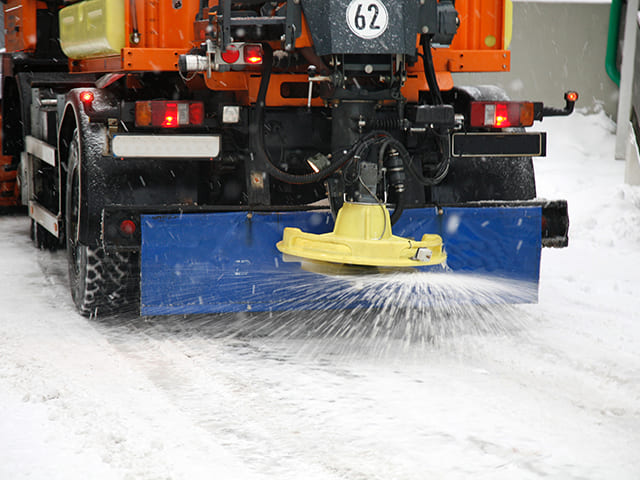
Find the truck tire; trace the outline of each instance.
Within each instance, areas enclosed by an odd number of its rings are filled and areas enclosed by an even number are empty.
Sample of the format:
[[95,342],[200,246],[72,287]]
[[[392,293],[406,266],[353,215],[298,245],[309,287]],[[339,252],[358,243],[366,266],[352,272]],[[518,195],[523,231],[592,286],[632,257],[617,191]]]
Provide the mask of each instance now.
[[480,201],[502,201],[529,200],[536,197],[535,178],[533,164],[531,157],[519,157],[515,158],[503,157],[491,158],[474,157],[470,158],[452,158],[448,175],[442,183],[431,189],[431,195],[432,201],[438,204],[449,204]]
[[78,238],[78,228],[81,217],[81,182],[80,178],[81,152],[77,130],[75,131],[69,148],[66,189],[65,230],[70,290],[76,308],[83,316],[93,316],[104,313],[111,313],[127,304],[130,298],[127,294],[130,269],[129,264],[129,254],[113,253],[108,253],[101,246],[82,244]]

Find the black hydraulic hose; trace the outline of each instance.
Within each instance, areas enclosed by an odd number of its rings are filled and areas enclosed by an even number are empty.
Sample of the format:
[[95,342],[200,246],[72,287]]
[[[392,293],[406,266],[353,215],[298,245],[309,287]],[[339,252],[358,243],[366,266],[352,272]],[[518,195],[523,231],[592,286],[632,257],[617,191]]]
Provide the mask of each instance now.
[[444,162],[434,177],[429,178],[425,177],[420,173],[418,172],[413,164],[411,156],[402,143],[389,135],[384,141],[384,148],[391,147],[397,150],[401,158],[406,169],[418,182],[424,186],[433,186],[438,184],[445,178],[448,173],[449,167],[449,162]]
[[273,50],[269,44],[263,43],[263,58],[262,75],[256,103],[255,112],[253,123],[255,143],[255,154],[260,157],[264,164],[268,173],[280,181],[291,184],[308,184],[317,182],[323,180],[333,174],[345,164],[351,157],[352,149],[333,154],[333,162],[327,167],[317,172],[309,174],[291,174],[282,170],[275,165],[270,158],[264,144],[264,112],[267,92],[273,67]]
[[273,66],[273,52],[272,48],[268,43],[264,43],[263,46],[262,76],[257,99],[257,108],[263,109],[265,105],[266,96],[269,84]]
[[423,51],[423,62],[425,75],[431,94],[434,105],[443,105],[443,100],[437,80],[431,49],[431,37],[428,35],[422,35],[421,40]]
[[449,161],[443,162],[440,168],[434,177],[429,178],[425,177],[416,170],[411,160],[410,156],[405,157],[404,155],[400,155],[403,160],[407,169],[411,174],[421,185],[426,186],[434,186],[442,182],[447,175],[449,170],[450,163]]
[[391,225],[394,226],[400,218],[404,210],[405,202],[405,198],[404,191],[400,192],[397,192],[396,205],[394,210],[390,217]]
[[[423,52],[422,56],[425,76],[428,84],[432,99],[433,105],[444,105],[443,98],[438,84],[431,48],[431,44],[432,36],[428,35],[422,35],[421,42]],[[402,157],[409,172],[424,186],[433,186],[439,184],[447,176],[450,165],[450,160],[449,156],[445,154],[446,158],[441,162],[439,168],[434,177],[426,178],[415,170],[407,151],[407,156]]]

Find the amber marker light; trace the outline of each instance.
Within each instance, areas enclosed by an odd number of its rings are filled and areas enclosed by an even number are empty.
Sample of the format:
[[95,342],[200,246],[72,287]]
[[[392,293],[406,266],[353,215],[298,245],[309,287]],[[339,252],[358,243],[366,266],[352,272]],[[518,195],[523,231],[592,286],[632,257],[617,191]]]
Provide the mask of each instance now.
[[140,101],[136,103],[135,116],[135,121],[137,126],[147,126],[151,125],[152,121],[151,107],[151,103],[147,101]]
[[244,48],[244,58],[247,63],[252,64],[261,64],[263,59],[263,51],[261,45],[246,45]]

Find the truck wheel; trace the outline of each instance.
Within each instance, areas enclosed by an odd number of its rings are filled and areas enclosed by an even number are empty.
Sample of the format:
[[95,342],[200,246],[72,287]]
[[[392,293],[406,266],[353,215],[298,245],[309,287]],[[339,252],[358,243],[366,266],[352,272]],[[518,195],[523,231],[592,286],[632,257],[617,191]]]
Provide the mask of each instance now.
[[100,246],[83,244],[79,241],[78,228],[80,220],[81,203],[80,186],[80,146],[77,132],[75,132],[69,148],[66,190],[66,205],[65,216],[66,246],[70,288],[72,297],[77,310],[84,316],[94,315],[98,313],[110,313],[126,304],[128,299],[127,292],[128,288],[129,260],[128,255],[116,253],[110,255]]

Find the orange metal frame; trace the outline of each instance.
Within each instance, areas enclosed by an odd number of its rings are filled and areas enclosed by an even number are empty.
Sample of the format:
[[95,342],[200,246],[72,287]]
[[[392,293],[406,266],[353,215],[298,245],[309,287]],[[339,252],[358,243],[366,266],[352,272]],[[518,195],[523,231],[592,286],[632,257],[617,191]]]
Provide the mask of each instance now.
[[[134,0],[135,13],[131,8],[132,2],[125,1],[125,28],[128,35],[121,55],[70,61],[70,70],[75,73],[129,73],[155,71],[178,71],[178,56],[187,52],[200,44],[201,40],[196,38],[194,19],[199,7],[199,0],[183,0],[181,8],[173,9],[173,2],[158,0]],[[442,91],[453,88],[452,72],[469,72],[508,71],[510,67],[510,54],[505,43],[505,0],[457,0],[456,6],[460,19],[460,27],[450,48],[434,48],[433,55],[439,84]],[[46,7],[43,1],[29,0],[9,0],[5,7],[6,37],[7,51],[31,51],[35,49],[37,9]],[[254,102],[259,88],[259,73],[250,70],[238,72],[212,72],[211,77],[205,79],[206,86],[211,89],[237,92],[239,101]],[[274,74],[266,99],[269,105],[290,106],[306,104],[306,99],[284,98],[280,95],[280,85],[284,82],[306,82],[306,74]],[[416,101],[420,91],[428,90],[421,60],[409,69],[409,77],[402,92],[409,101]],[[295,44],[299,48],[313,45],[312,39],[305,20],[302,31]],[[314,99],[312,105],[322,105],[321,99]],[[134,43],[134,31],[138,33],[139,43]],[[210,6],[217,6],[218,0],[210,0]]]
[[506,43],[505,34],[507,29],[506,8],[506,0],[457,0],[456,5],[460,20],[460,26],[451,46],[445,49],[434,49],[434,61],[436,70],[454,72],[490,72],[508,71],[510,67],[510,52]]
[[35,51],[37,38],[37,17],[36,13],[38,9],[46,8],[46,4],[44,1],[30,0],[8,0],[4,8],[5,42],[5,47],[7,52],[31,52]]
[[131,34],[136,26],[141,40],[138,44],[132,43],[132,39],[128,35],[126,47],[133,48],[152,48],[187,49],[198,46],[199,42],[194,37],[194,19],[199,9],[199,0],[182,0],[180,8],[173,8],[173,2],[162,0],[135,0],[135,17],[131,9],[131,1],[125,1],[125,31]]

